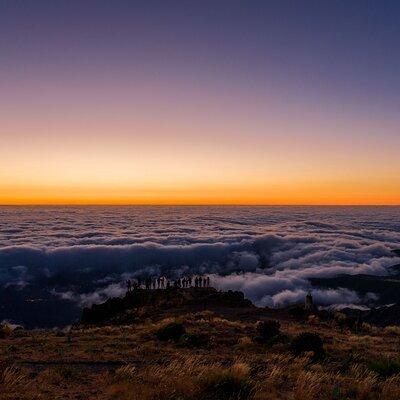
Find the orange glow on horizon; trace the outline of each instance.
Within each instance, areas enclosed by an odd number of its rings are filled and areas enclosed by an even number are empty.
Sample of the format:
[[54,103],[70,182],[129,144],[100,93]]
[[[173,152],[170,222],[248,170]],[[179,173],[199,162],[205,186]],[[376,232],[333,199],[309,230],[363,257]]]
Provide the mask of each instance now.
[[329,183],[277,184],[273,185],[240,187],[229,186],[223,187],[211,186],[179,188],[133,188],[121,187],[117,188],[93,187],[71,187],[65,186],[53,187],[27,186],[3,188],[0,192],[0,205],[7,205],[400,205],[400,195],[399,188],[389,183],[362,185],[354,183]]
[[119,88],[107,93],[67,89],[66,84],[56,90],[50,85],[36,103],[35,96],[19,95],[27,104],[4,104],[4,115],[0,127],[0,160],[0,204],[64,204],[225,205],[400,205],[400,175],[398,122],[393,118],[372,116],[349,110],[340,114],[332,110],[319,113],[308,102],[281,103],[274,97],[257,97],[253,92],[211,89],[169,102],[166,90],[142,91],[139,99]]

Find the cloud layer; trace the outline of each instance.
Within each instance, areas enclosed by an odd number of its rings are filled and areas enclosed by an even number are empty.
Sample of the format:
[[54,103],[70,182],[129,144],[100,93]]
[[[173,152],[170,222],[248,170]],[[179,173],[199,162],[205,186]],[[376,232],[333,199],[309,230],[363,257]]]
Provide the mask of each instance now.
[[[282,306],[302,300],[310,286],[307,278],[361,273],[381,275],[388,273],[388,267],[400,262],[391,251],[400,246],[400,209],[395,207],[376,208],[310,207],[131,207],[91,208],[77,207],[25,208],[3,207],[0,211],[0,287],[20,290],[33,285],[44,287],[54,296],[84,305],[102,301],[108,296],[119,295],[124,291],[121,282],[126,276],[163,275],[175,277],[187,274],[211,274],[215,285],[224,289],[239,289],[260,306]],[[361,304],[368,300],[348,290],[314,290],[314,295],[321,305],[342,304]]]

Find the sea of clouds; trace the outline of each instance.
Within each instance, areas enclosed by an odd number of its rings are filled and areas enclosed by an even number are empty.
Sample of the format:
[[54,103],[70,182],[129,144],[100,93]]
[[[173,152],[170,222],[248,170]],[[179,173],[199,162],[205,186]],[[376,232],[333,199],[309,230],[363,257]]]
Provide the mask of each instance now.
[[400,262],[400,258],[394,256],[392,250],[400,247],[400,207],[0,207],[0,287],[20,291],[32,286],[41,287],[55,298],[71,301],[82,306],[100,302],[108,297],[121,295],[126,291],[123,283],[128,277],[164,275],[173,278],[194,274],[210,274],[214,286],[226,290],[240,290],[257,305],[277,307],[302,301],[310,289],[318,303],[327,306],[360,305],[377,299],[373,292],[363,297],[348,289],[327,290],[312,288],[308,279],[315,277],[331,277],[341,274],[359,274],[384,275],[390,273],[389,267]]

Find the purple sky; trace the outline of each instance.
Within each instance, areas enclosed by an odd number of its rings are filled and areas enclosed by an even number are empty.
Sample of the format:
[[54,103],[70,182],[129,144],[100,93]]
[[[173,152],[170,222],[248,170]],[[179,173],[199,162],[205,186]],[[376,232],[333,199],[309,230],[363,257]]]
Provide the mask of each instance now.
[[[165,202],[335,203],[400,203],[399,191],[400,105],[400,2],[394,1],[130,1],[43,0],[37,2],[3,0],[0,4],[0,114],[0,156],[4,165],[0,170],[0,203],[58,201]],[[309,192],[311,196],[298,196],[299,191]],[[215,195],[202,198],[205,190]],[[60,190],[65,194],[56,199]]]

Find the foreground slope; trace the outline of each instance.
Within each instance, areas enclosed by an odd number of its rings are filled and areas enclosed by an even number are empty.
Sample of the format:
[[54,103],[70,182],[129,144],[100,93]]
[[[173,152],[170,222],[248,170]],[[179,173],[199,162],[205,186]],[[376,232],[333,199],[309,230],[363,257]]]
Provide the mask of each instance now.
[[[247,302],[240,293],[221,293],[211,289],[197,290],[186,289],[162,293],[138,292],[83,312],[82,324],[65,331],[3,331],[3,337],[0,341],[0,399],[114,399],[118,400],[207,399],[400,399],[399,327],[378,328],[365,324],[358,326],[350,324],[344,315],[339,313],[328,319],[316,312],[258,309]],[[322,339],[324,353],[302,352],[294,345],[299,334],[310,331]],[[280,325],[267,323],[267,327],[275,326],[278,332],[267,331],[266,337],[260,337],[257,320],[276,320]],[[168,326],[178,327],[184,330],[170,340],[164,335]],[[111,307],[113,312],[105,313]]]

